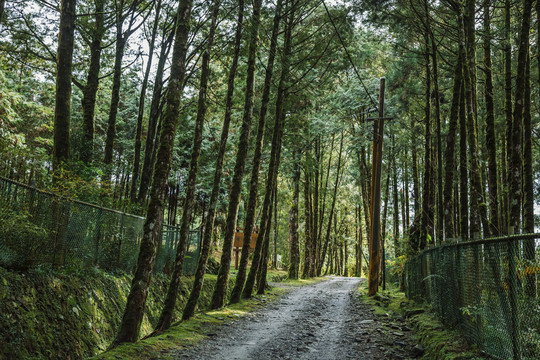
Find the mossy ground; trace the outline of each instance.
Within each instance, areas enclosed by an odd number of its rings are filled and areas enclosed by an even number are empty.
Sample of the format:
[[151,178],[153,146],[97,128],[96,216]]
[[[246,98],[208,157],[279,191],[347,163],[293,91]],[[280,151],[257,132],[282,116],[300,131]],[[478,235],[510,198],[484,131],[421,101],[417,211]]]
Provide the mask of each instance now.
[[[268,270],[268,282],[280,282],[280,287],[273,287],[263,295],[256,295],[248,300],[242,300],[238,303],[230,305],[220,309],[198,313],[190,320],[176,323],[168,330],[158,335],[144,339],[132,344],[123,344],[97,356],[93,359],[100,360],[137,359],[167,358],[167,353],[172,349],[192,346],[198,342],[211,336],[217,327],[225,325],[249,314],[259,308],[281,297],[292,288],[308,285],[325,280],[321,277],[309,279],[287,279],[287,271],[273,270]],[[231,276],[235,276],[234,270]]]
[[[30,270],[26,272],[15,272],[0,268],[0,359],[79,359],[95,356],[106,350],[112,342],[119,325],[131,284],[131,276],[124,274],[110,274],[97,269],[76,270],[74,269],[54,270],[44,268]],[[162,336],[147,339],[139,343],[122,347],[126,352],[133,348],[138,352],[145,348],[161,350],[177,343],[191,343],[205,336],[206,329],[242,315],[263,303],[281,294],[284,289],[274,289],[265,297],[258,297],[218,311],[205,314],[197,314],[193,320],[172,329]],[[163,305],[169,281],[168,277],[162,274],[153,276],[141,329],[141,336],[145,336],[153,331]],[[200,310],[208,308],[216,280],[216,275],[206,275],[198,306]],[[182,282],[176,307],[176,315],[181,314],[194,279],[185,276]],[[287,272],[274,270],[268,272],[268,280],[272,282],[283,281]],[[291,286],[298,286],[311,283],[320,279],[284,281]],[[233,272],[230,281],[235,281]]]
[[388,317],[393,316],[407,319],[407,322],[414,331],[414,339],[424,347],[425,352],[421,359],[430,360],[438,360],[485,359],[466,343],[465,339],[455,330],[447,329],[436,317],[436,315],[430,312],[428,307],[406,298],[404,293],[399,291],[398,287],[393,284],[388,284],[386,290],[380,290],[377,296],[371,297],[367,296],[367,282],[363,282],[360,286],[358,291],[361,293],[361,300],[367,304],[372,308],[375,315],[382,317]]

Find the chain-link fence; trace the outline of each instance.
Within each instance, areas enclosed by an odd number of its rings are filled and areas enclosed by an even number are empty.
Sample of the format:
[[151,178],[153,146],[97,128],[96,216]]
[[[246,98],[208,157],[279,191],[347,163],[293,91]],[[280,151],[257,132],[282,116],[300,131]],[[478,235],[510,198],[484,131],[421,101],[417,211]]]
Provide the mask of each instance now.
[[[95,266],[108,270],[120,270],[131,272],[135,269],[145,218],[77,201],[67,200],[52,194],[0,177],[0,266],[17,269],[24,269],[40,265],[87,267]],[[171,270],[179,237],[179,228],[164,224],[155,267],[156,272],[167,272]],[[184,273],[191,274],[195,273],[200,247],[200,231],[190,231],[189,247],[184,265]]]
[[441,246],[430,249],[411,259],[405,264],[407,297],[427,301],[445,324],[460,329],[471,344],[476,344],[479,350],[497,359],[540,359],[540,302],[538,295],[540,264],[540,234],[528,234]]

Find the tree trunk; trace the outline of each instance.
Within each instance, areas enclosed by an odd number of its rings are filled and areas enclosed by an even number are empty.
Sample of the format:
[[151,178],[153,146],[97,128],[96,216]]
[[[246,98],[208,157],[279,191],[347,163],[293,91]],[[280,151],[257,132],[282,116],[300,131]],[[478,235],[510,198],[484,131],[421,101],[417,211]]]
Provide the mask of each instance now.
[[274,194],[274,203],[273,210],[274,208],[273,225],[273,255],[272,264],[274,269],[277,269],[278,265],[277,254],[277,249],[278,227],[278,222],[277,218],[278,214],[278,194],[277,187],[276,185],[276,190]]
[[327,247],[330,241],[331,227],[334,214],[335,206],[337,198],[337,190],[339,186],[341,169],[342,162],[343,140],[343,131],[341,134],[340,147],[338,157],[338,162],[336,172],[336,178],[334,186],[333,196],[331,205],[330,209],[328,226],[327,228],[325,242],[323,250],[321,257],[320,267],[318,270],[318,274],[321,271],[325,256]]
[[146,91],[153,58],[155,42],[161,10],[161,0],[158,0],[156,6],[156,13],[149,45],[149,50],[147,64],[145,71],[140,94],[139,101],[135,142],[133,167],[130,192],[130,198],[131,202],[136,202],[137,189],[139,174],[142,131],[145,99],[146,97]]
[[232,187],[229,196],[229,203],[226,223],[225,228],[223,248],[217,282],[212,298],[211,305],[212,310],[224,306],[228,283],[231,258],[232,244],[236,227],[237,214],[239,201],[242,188],[242,182],[249,143],[249,137],[252,119],[255,76],[256,55],[258,42],[261,8],[262,0],[255,0],[253,8],[253,13],[250,25],[250,38],[248,56],[246,87],[243,122],[242,123],[233,178]]
[[304,257],[302,275],[303,279],[309,278],[310,268],[311,270],[312,256],[311,252],[312,248],[312,240],[313,242],[311,231],[312,228],[311,224],[312,216],[311,203],[310,180],[310,162],[309,151],[306,151],[306,155],[304,175],[305,182],[304,183],[304,205],[305,231],[304,229],[305,236]]
[[56,87],[54,121],[53,169],[55,172],[55,179],[59,174],[56,172],[61,168],[61,164],[69,159],[70,149],[70,142],[69,138],[70,126],[71,92],[72,58],[74,45],[75,15],[76,0],[62,0],[61,5],[56,70]]
[[85,86],[82,90],[83,96],[81,101],[82,105],[83,128],[82,141],[80,152],[80,158],[87,166],[91,164],[94,150],[94,140],[95,126],[94,117],[97,91],[99,83],[100,63],[102,47],[101,43],[105,32],[104,21],[104,0],[95,0],[95,26],[92,33],[92,41],[90,47],[90,62]]
[[298,279],[300,260],[300,255],[298,231],[298,212],[299,194],[300,172],[300,162],[298,150],[294,150],[292,155],[293,169],[293,176],[292,181],[293,191],[291,205],[289,211],[289,262],[288,277],[291,279]]
[[207,262],[210,254],[211,241],[211,237],[213,229],[222,173],[225,152],[227,143],[232,112],[232,103],[234,92],[234,86],[241,44],[244,7],[244,0],[239,0],[238,7],[238,17],[235,36],[235,45],[233,58],[229,73],[224,122],[222,128],[220,144],[217,157],[212,190],[206,219],[201,251],[192,289],[181,319],[186,320],[190,318],[194,315],[197,303],[202,289]]
[[422,211],[420,237],[417,250],[422,250],[426,248],[428,242],[433,241],[434,219],[434,206],[435,202],[434,183],[434,172],[432,158],[431,127],[431,71],[429,61],[429,46],[426,34],[426,72],[425,125],[425,166],[423,190],[422,205]]
[[469,209],[468,194],[468,179],[467,132],[466,112],[465,95],[465,85],[463,82],[460,89],[460,106],[459,113],[460,133],[459,131],[460,139],[460,157],[459,161],[460,177],[460,191],[459,195],[460,217],[460,229],[459,233],[463,241],[466,241],[469,237],[469,218],[468,213]]
[[150,185],[155,155],[157,133],[159,136],[158,125],[159,119],[161,115],[161,105],[160,107],[163,85],[163,76],[167,58],[175,33],[173,25],[173,30],[170,31],[167,37],[163,39],[161,47],[159,59],[155,77],[151,104],[150,108],[148,130],[145,145],[145,151],[139,189],[138,199],[139,203],[143,203],[146,197]]
[[[420,209],[420,185],[418,169],[418,163],[416,146],[413,146],[412,151],[412,169],[413,191],[413,201],[414,213],[415,219],[417,216],[421,216]],[[413,141],[414,144],[414,138]]]
[[504,40],[505,68],[505,108],[506,130],[506,165],[505,167],[506,177],[503,181],[504,191],[505,194],[502,214],[504,218],[503,223],[503,234],[508,234],[510,223],[510,214],[511,196],[510,183],[511,171],[510,166],[512,159],[512,124],[513,120],[512,111],[512,53],[510,31],[511,33],[511,4],[510,0],[505,0],[505,17]]
[[[469,156],[470,182],[471,187],[470,200],[470,233],[473,238],[479,237],[482,229],[485,237],[489,235],[489,227],[487,219],[487,210],[485,205],[481,167],[479,159],[478,136],[476,122],[476,102],[475,76],[471,68],[475,65],[471,63],[471,55],[467,53],[470,47],[467,42],[462,54],[465,63],[464,70],[465,101],[467,112],[467,133]],[[470,24],[464,23],[460,27],[461,41],[471,41],[471,34],[465,35],[464,29],[470,29]],[[460,25],[463,20],[464,16],[460,16]],[[469,17],[469,21],[475,21]]]
[[511,203],[510,216],[510,226],[515,234],[520,232],[521,219],[520,218],[521,212],[522,186],[522,151],[523,129],[522,125],[524,112],[526,73],[527,58],[529,51],[530,29],[531,16],[533,0],[523,0],[523,7],[522,24],[519,39],[519,44],[515,93],[514,110],[512,128],[512,145],[509,149],[511,153],[510,172],[510,198]]
[[496,158],[497,154],[496,147],[495,126],[494,103],[493,81],[491,56],[490,1],[484,1],[484,51],[485,85],[486,121],[486,141],[488,160],[488,178],[490,219],[489,224],[491,236],[499,236],[499,231],[500,227],[499,222],[498,202],[497,163]]
[[263,144],[264,132],[268,107],[270,96],[270,91],[278,34],[281,15],[282,0],[279,0],[276,6],[269,54],[267,62],[263,94],[255,143],[255,147],[252,166],[249,195],[247,205],[245,222],[244,227],[244,240],[240,263],[234,287],[231,296],[231,303],[235,303],[240,300],[246,276],[249,254],[251,238],[253,232],[255,221],[255,213],[258,193],[259,175],[259,170],[261,161]]
[[183,264],[186,251],[189,244],[189,233],[195,201],[195,195],[198,166],[198,160],[200,155],[202,142],[203,127],[207,110],[207,92],[208,80],[210,73],[210,59],[217,23],[220,4],[220,0],[214,0],[212,7],[211,23],[207,40],[206,48],[202,57],[201,72],[198,99],[198,105],[195,128],[193,138],[193,144],[190,162],[190,166],[186,186],[186,190],[179,236],[179,241],[177,247],[173,273],[170,282],[165,303],[158,322],[155,329],[162,332],[170,327],[173,317],[178,291],[180,286]]
[[137,267],[135,272],[119,332],[113,344],[127,342],[135,342],[138,338],[150,282],[155,260],[157,246],[160,240],[160,233],[163,221],[163,214],[167,183],[169,174],[179,113],[184,79],[186,71],[185,62],[187,50],[187,43],[190,27],[192,0],[186,0],[179,3],[177,18],[176,38],[174,44],[172,62],[166,102],[167,103],[163,120],[159,147],[156,157],[156,164],[154,168],[153,183],[138,259]]
[[455,160],[456,131],[458,123],[460,102],[460,93],[462,86],[463,65],[461,55],[458,55],[457,63],[455,71],[453,89],[453,93],[450,114],[448,134],[446,138],[445,165],[444,202],[445,214],[444,212],[445,227],[445,239],[454,239],[456,236],[454,222],[454,204],[452,191],[454,186]]
[[[286,102],[288,97],[287,86],[286,82],[289,75],[289,70],[291,50],[292,24],[292,20],[285,23],[285,38],[283,48],[282,67],[276,100],[275,121],[272,138],[272,143],[269,167],[261,218],[259,234],[253,256],[252,265],[248,274],[242,295],[245,298],[251,298],[257,274],[259,271],[259,263],[264,256],[263,252],[264,238],[266,234],[268,225],[266,219],[272,215],[269,212],[271,208],[272,196],[273,189],[276,184],[279,167],[281,147],[286,111]],[[294,17],[294,11],[290,11],[290,17]]]
[[[523,233],[534,233],[534,184],[533,171],[532,140],[531,101],[530,72],[530,56],[528,53],[527,60],[525,80],[524,107],[523,123],[524,131],[523,164]],[[525,289],[525,293],[528,298],[536,298],[537,294],[537,289],[536,272],[532,271],[526,272]],[[524,241],[524,257],[527,261],[526,269],[535,263],[536,252],[535,239],[528,239]]]
[[110,180],[110,176],[112,169],[114,139],[116,134],[116,121],[118,109],[119,99],[122,68],[122,63],[125,47],[127,40],[125,37],[122,29],[124,18],[121,14],[117,14],[116,48],[113,72],[113,84],[111,92],[111,100],[109,110],[106,135],[105,143],[104,162],[106,166],[106,174],[107,180]]

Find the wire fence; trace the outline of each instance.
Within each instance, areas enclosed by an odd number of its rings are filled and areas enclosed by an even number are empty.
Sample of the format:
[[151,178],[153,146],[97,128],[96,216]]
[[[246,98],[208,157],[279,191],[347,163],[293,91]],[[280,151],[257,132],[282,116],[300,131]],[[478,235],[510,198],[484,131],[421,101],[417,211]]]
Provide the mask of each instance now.
[[445,324],[460,329],[469,342],[476,345],[481,351],[497,359],[514,359],[519,360],[540,359],[540,302],[538,296],[540,265],[540,234],[527,234],[446,245],[432,248],[409,260],[406,264],[406,294],[408,298],[427,301]]
[[[66,199],[5,178],[0,177],[0,266],[15,269],[24,269],[42,265],[86,268],[95,266],[110,271],[118,270],[133,272],[136,265],[145,219],[142,217],[78,201]],[[179,227],[163,225],[154,271],[168,273],[172,268],[179,236]],[[190,233],[189,245],[184,264],[184,273],[191,274],[195,272],[200,249],[200,232],[193,229]]]

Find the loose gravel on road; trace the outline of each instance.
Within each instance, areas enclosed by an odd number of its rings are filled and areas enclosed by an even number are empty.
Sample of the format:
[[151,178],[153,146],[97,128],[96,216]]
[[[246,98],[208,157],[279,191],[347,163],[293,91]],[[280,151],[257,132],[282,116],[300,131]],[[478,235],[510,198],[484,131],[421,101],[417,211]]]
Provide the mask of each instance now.
[[166,356],[180,359],[209,360],[252,359],[256,360],[277,359],[378,359],[415,359],[415,344],[409,337],[411,331],[402,320],[390,317],[383,319],[374,316],[368,307],[359,300],[357,288],[361,280],[357,278],[332,277],[327,280],[312,285],[296,288],[279,300],[250,315],[230,323],[214,332],[208,334],[208,339],[192,347],[171,350]]

